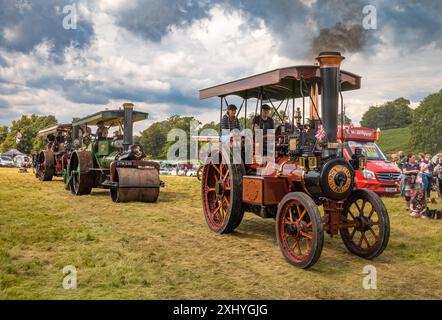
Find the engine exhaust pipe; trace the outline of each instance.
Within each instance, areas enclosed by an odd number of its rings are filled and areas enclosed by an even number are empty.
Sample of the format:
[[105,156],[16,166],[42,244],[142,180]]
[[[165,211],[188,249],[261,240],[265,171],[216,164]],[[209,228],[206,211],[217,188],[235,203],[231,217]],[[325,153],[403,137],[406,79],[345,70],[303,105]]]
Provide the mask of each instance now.
[[316,58],[320,65],[321,87],[321,108],[323,129],[325,130],[326,138],[330,149],[330,145],[335,145],[337,141],[338,121],[339,90],[340,72],[340,68],[341,62],[345,59],[340,52],[321,52],[317,58]]
[[123,145],[124,151],[128,151],[129,147],[129,146],[133,144],[133,111],[134,105],[131,103],[125,103],[123,104],[124,112],[124,126]]
[[[79,126],[77,125],[78,126],[73,126],[72,129],[72,141],[74,141],[79,138]],[[74,123],[80,119],[81,118],[75,117],[72,122]]]

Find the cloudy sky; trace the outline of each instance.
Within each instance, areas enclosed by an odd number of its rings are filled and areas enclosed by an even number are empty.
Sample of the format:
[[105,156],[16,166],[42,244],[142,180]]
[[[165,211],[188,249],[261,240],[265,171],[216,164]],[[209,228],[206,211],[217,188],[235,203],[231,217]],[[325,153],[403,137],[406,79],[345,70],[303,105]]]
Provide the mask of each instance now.
[[[204,122],[218,119],[218,100],[198,101],[198,90],[216,84],[276,68],[300,64],[312,64],[318,51],[336,49],[343,51],[346,58],[342,68],[363,76],[362,90],[344,94],[348,114],[356,123],[369,105],[379,104],[402,96],[411,100],[414,107],[427,95],[440,90],[442,86],[442,1],[340,0],[333,1],[315,0],[101,0],[0,0],[0,125],[8,125],[23,114],[54,114],[60,122],[69,121],[75,116],[83,116],[107,108],[117,107],[127,101],[135,102],[137,109],[150,112],[150,121],[136,127],[141,130],[154,121],[164,119],[172,114],[193,115]],[[365,29],[362,24],[368,13],[362,10],[367,4],[376,9],[376,29]],[[71,4],[76,8],[76,29],[64,29],[63,22],[70,22]]]

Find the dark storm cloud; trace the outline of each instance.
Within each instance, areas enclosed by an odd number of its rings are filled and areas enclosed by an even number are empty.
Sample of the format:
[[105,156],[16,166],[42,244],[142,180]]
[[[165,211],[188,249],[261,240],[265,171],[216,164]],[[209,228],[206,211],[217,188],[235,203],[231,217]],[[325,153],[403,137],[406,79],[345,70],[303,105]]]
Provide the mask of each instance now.
[[55,61],[61,62],[63,58],[63,51],[65,47],[72,45],[79,47],[83,47],[88,45],[93,35],[93,27],[87,22],[77,19],[77,29],[73,30],[67,30],[63,28],[63,20],[66,15],[62,10],[65,5],[75,4],[77,2],[70,0],[51,0],[37,1],[15,0],[0,0],[0,46],[8,50],[18,51],[24,53],[31,51],[35,46],[45,40],[50,41],[53,46],[51,58]]
[[[172,26],[182,26],[190,23],[194,20],[207,16],[209,11],[214,5],[222,4],[227,12],[231,9],[239,9],[246,14],[248,19],[247,26],[253,28],[257,17],[261,18],[269,28],[271,32],[282,40],[281,50],[283,54],[291,55],[295,52],[309,53],[308,47],[315,51],[318,47],[318,43],[323,41],[325,35],[333,38],[333,47],[339,48],[343,51],[358,51],[365,45],[366,37],[362,28],[362,2],[353,0],[327,1],[318,1],[310,7],[300,0],[281,0],[277,1],[267,0],[186,1],[185,3],[169,0],[165,1],[153,0],[138,0],[136,6],[118,11],[117,20],[120,25],[133,32],[151,41],[159,41],[169,31]],[[319,34],[314,33],[313,26],[319,30]],[[327,46],[331,46],[332,42],[328,41]]]
[[120,9],[117,16],[117,23],[136,34],[140,35],[151,41],[159,41],[169,31],[171,26],[183,26],[194,20],[206,16],[207,12],[209,1],[187,1],[165,0],[141,0],[136,3],[135,7],[128,6],[129,9]]
[[[159,41],[170,30],[171,26],[183,26],[208,15],[210,8],[217,4],[223,5],[227,11],[231,8],[241,10],[249,16],[248,26],[253,27],[255,17],[261,18],[269,28],[281,41],[280,53],[289,56],[299,52],[310,55],[323,50],[339,50],[345,52],[357,52],[371,50],[375,44],[380,43],[383,31],[388,27],[392,30],[395,43],[401,48],[408,49],[416,49],[432,42],[442,46],[442,1],[438,0],[409,1],[363,0],[317,0],[308,6],[305,1],[297,0],[224,0],[188,1],[182,2],[170,0],[139,0],[135,7],[124,9],[117,14],[117,20],[120,25],[151,41]],[[378,30],[367,30],[363,28],[363,8],[367,5],[373,5],[377,8]]]

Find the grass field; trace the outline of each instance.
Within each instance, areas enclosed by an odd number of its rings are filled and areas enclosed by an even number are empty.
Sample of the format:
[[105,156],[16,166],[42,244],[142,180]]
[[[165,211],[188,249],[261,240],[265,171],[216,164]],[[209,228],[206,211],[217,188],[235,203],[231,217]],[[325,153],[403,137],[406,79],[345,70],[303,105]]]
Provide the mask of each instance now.
[[378,144],[382,151],[386,154],[392,154],[397,152],[401,150],[407,153],[408,152],[412,151],[412,149],[409,142],[411,137],[410,127],[404,127],[406,128],[401,128],[384,130],[381,132],[381,136],[380,140]]
[[[382,256],[370,262],[348,254],[339,237],[326,237],[323,253],[318,263],[308,271],[296,269],[284,261],[276,243],[273,220],[265,220],[248,213],[236,233],[222,236],[209,231],[204,220],[200,202],[200,185],[196,178],[163,177],[167,184],[156,204],[112,204],[107,191],[94,190],[92,195],[77,198],[65,191],[60,180],[41,184],[32,174],[19,174],[17,169],[0,169],[0,299],[11,299],[188,299],[399,299],[440,299],[442,295],[442,221],[426,221],[408,217],[400,198],[385,198],[391,220],[391,237],[389,246]],[[78,290],[66,290],[62,288],[63,275],[62,270],[67,265],[76,266],[78,274]],[[377,268],[377,290],[366,290],[362,288],[363,266],[371,264]],[[436,207],[442,209],[442,199]]]

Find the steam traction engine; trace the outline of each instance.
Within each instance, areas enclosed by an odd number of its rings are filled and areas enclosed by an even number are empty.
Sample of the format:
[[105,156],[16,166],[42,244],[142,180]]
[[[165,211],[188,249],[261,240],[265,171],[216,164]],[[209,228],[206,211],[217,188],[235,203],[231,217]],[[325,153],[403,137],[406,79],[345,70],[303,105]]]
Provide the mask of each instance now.
[[51,181],[54,176],[60,177],[63,176],[63,171],[67,164],[70,152],[73,147],[72,124],[61,124],[39,131],[37,136],[47,139],[46,149],[37,154],[34,163],[36,175],[37,178],[42,181]]
[[[275,138],[274,161],[260,162],[255,145],[253,159],[245,159],[244,153],[239,162],[232,161],[231,147],[223,143],[211,151],[204,167],[202,177],[202,201],[205,218],[210,229],[219,233],[229,233],[239,226],[245,211],[253,212],[264,218],[276,218],[276,236],[283,255],[288,262],[300,268],[307,268],[316,263],[322,252],[325,232],[333,236],[339,233],[345,245],[351,253],[369,260],[381,254],[388,244],[390,230],[388,213],[381,199],[372,191],[355,189],[355,170],[363,170],[366,162],[361,150],[355,150],[355,154],[349,162],[344,157],[342,147],[337,140],[339,95],[343,109],[342,91],[360,89],[361,77],[339,69],[343,58],[339,52],[323,52],[317,57],[318,65],[290,67],[276,70],[199,91],[200,98],[221,97],[221,113],[227,96],[234,95],[244,99],[239,112],[244,108],[246,117],[248,99],[256,99],[255,115],[264,102],[271,104],[274,116],[278,116],[280,125],[276,127]],[[309,120],[305,116],[305,99],[310,101]],[[295,98],[302,98],[302,108],[295,108]],[[321,113],[317,110],[321,94]],[[319,210],[319,206],[323,206],[323,216]],[[281,106],[285,107],[284,113],[280,112]],[[284,117],[291,112],[291,117]]]
[[[116,110],[105,110],[75,121],[72,126],[79,127],[82,148],[73,152],[67,168],[65,182],[71,193],[78,196],[90,194],[93,188],[99,188],[110,189],[111,198],[115,202],[128,202],[132,201],[149,202],[156,202],[159,195],[159,189],[163,184],[159,177],[159,163],[143,160],[145,155],[140,145],[133,144],[133,122],[148,119],[148,113],[133,111],[133,104],[127,103],[123,105],[124,109]],[[108,129],[113,127],[119,128],[114,133],[113,137],[108,137]],[[100,126],[96,134],[91,134],[90,125]]]

